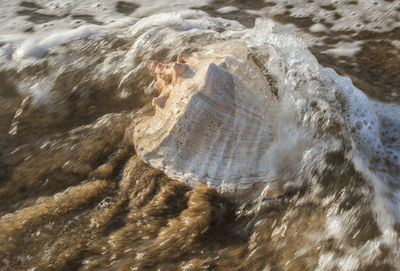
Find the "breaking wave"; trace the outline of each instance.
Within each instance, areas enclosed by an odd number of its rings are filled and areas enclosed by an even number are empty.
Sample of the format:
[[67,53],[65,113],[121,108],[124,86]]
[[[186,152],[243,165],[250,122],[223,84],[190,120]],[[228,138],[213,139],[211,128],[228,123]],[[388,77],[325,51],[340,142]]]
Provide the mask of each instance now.
[[[268,20],[257,19],[253,28],[247,28],[236,21],[212,17],[201,11],[185,10],[177,12],[157,14],[139,20],[104,26],[84,26],[36,40],[21,37],[1,36],[0,59],[1,63],[0,76],[4,83],[0,93],[3,105],[0,136],[2,152],[0,159],[0,247],[1,263],[5,270],[49,269],[114,270],[197,270],[201,268],[229,270],[372,270],[397,270],[400,262],[400,136],[400,105],[371,99],[354,85],[349,78],[340,76],[331,68],[321,66],[302,40],[291,31]],[[281,176],[291,188],[286,195],[271,200],[262,193],[254,197],[230,198],[205,185],[190,186],[169,178],[161,171],[147,165],[135,154],[131,136],[137,117],[151,110],[149,102],[154,95],[145,66],[146,60],[170,61],[180,53],[192,53],[208,45],[229,40],[242,40],[247,44],[252,58],[272,87],[278,106],[274,122],[275,134],[273,145],[269,150],[271,177]]]

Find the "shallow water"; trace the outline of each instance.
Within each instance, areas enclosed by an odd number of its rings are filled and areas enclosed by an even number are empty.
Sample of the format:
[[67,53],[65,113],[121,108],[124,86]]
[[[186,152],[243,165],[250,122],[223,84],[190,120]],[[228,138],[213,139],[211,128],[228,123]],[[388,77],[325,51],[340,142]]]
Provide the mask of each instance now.
[[[0,197],[0,270],[347,270],[400,270],[400,136],[399,1],[184,1],[37,1],[4,1],[0,5]],[[144,163],[135,153],[131,134],[139,116],[152,110],[149,103],[155,94],[151,85],[152,79],[145,69],[145,60],[171,61],[180,53],[191,53],[211,44],[238,39],[245,41],[253,59],[273,85],[279,109],[276,118],[275,143],[270,150],[271,172],[289,179],[294,188],[279,198],[238,196],[233,198],[205,185],[191,186],[168,177],[163,172]],[[268,17],[277,23],[277,30],[269,30]]]

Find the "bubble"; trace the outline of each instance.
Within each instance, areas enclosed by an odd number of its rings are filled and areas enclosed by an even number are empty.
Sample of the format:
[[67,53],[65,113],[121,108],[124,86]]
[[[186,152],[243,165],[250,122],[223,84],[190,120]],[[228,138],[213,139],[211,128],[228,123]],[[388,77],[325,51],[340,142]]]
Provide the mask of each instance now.
[[362,129],[363,125],[361,121],[357,120],[355,124],[355,128],[358,130]]

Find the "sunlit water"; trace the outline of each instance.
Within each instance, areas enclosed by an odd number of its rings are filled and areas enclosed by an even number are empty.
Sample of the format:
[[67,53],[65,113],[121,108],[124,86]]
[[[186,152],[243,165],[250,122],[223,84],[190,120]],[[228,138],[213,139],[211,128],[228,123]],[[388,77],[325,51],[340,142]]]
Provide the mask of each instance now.
[[[2,1],[0,7],[0,270],[400,270],[400,96],[399,41],[400,1],[151,1],[37,1]],[[271,152],[271,163],[278,174],[289,172],[295,187],[279,198],[239,196],[231,198],[206,185],[193,187],[167,177],[163,172],[147,165],[136,155],[131,136],[136,122],[142,111],[151,111],[152,79],[145,69],[145,60],[171,61],[180,53],[191,53],[211,44],[234,39],[245,40],[259,69],[275,67],[264,74],[276,84],[276,98],[279,105],[276,146]],[[268,18],[286,26],[272,31]],[[295,147],[309,141],[306,149]]]

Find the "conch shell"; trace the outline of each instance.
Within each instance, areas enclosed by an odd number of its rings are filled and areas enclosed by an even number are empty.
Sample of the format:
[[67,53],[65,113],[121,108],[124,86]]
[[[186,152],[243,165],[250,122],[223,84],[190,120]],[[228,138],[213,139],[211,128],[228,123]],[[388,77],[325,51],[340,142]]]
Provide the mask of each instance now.
[[161,93],[159,97],[154,99],[155,111],[154,116],[142,116],[134,129],[133,138],[137,154],[145,161],[154,167],[162,170],[169,176],[190,184],[200,181],[223,191],[235,191],[240,188],[247,188],[259,183],[270,181],[268,174],[268,162],[267,151],[274,137],[272,128],[276,103],[268,83],[260,69],[250,58],[245,44],[239,41],[231,41],[205,48],[182,61],[182,56],[178,56],[178,69],[174,64],[148,63],[148,68],[156,77],[156,86]]

